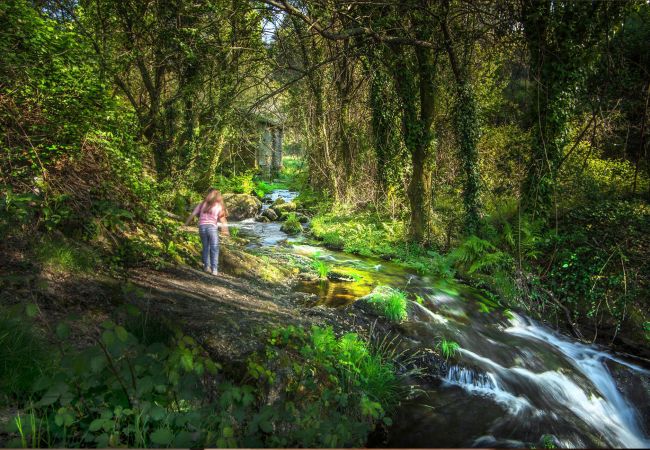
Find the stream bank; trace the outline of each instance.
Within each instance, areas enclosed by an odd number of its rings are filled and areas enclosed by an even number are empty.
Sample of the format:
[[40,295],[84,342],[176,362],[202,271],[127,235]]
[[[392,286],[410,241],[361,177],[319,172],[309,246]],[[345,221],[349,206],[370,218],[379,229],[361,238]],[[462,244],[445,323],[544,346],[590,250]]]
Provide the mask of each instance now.
[[[37,296],[43,319],[55,324],[73,313],[79,316],[72,331],[79,346],[87,345],[96,325],[111,317],[116,307],[125,302],[132,303],[151,316],[164,318],[198,340],[214,359],[225,362],[230,375],[241,377],[247,355],[263,348],[270,330],[287,325],[332,327],[338,335],[352,331],[364,336],[386,337],[402,350],[418,356],[410,360],[421,374],[405,381],[416,394],[405,400],[393,416],[393,426],[373,434],[370,445],[399,447],[472,446],[537,446],[549,444],[564,447],[649,447],[648,432],[650,416],[650,372],[635,362],[592,345],[583,345],[517,313],[500,310],[494,303],[466,285],[423,277],[387,261],[350,255],[326,249],[302,236],[290,237],[281,231],[279,222],[264,223],[246,220],[231,224],[240,230],[236,238],[224,240],[222,260],[224,275],[216,277],[184,265],[156,269],[144,267],[129,269],[127,291],[122,282],[95,274],[27,273],[3,279],[3,300],[14,301],[25,294]],[[395,324],[377,316],[360,298],[382,284],[405,291],[409,296],[407,319]],[[315,267],[322,264],[350,280],[318,278]],[[460,350],[446,360],[441,355],[441,339],[458,343]],[[29,293],[19,291],[25,284],[21,276],[28,277]]]
[[[432,374],[430,381],[415,381],[422,394],[406,402],[399,410],[393,427],[385,438],[377,440],[377,444],[398,447],[462,446],[528,446],[553,445],[561,447],[650,447],[650,369],[622,355],[616,355],[596,345],[587,345],[560,334],[520,313],[504,310],[493,300],[462,284],[425,277],[387,261],[350,255],[324,248],[302,236],[296,238],[283,235],[277,223],[243,222],[234,224],[248,240],[248,251],[284,260],[300,273],[310,262],[317,268],[326,265],[329,271],[349,276],[351,281],[302,275],[293,286],[292,291],[307,294],[314,309],[331,308],[339,312],[354,311],[372,315],[359,299],[381,284],[405,291],[409,296],[407,321],[391,326],[412,349],[436,354],[435,362],[423,370]],[[446,363],[439,355],[439,343],[443,340],[456,342],[461,348]],[[291,201],[295,193],[277,191]],[[267,205],[275,199],[271,196],[265,200]]]

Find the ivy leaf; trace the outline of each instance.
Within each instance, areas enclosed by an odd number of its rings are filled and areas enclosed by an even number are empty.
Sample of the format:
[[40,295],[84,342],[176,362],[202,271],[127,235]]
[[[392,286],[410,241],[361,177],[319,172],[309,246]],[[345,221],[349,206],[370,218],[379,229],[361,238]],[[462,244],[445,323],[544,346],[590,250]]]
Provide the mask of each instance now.
[[116,334],[118,339],[122,342],[126,342],[128,338],[128,333],[124,327],[120,326],[116,326],[115,330],[115,334]]
[[102,333],[102,339],[105,345],[110,346],[115,342],[115,335],[112,331],[108,330],[107,330]]
[[33,318],[37,316],[38,314],[38,309],[37,305],[33,303],[30,303],[26,305],[25,312],[28,317]]
[[161,428],[151,433],[150,438],[153,443],[163,446],[167,446],[171,443],[173,439],[173,435],[169,429]]
[[89,427],[89,431],[94,432],[99,431],[102,427],[104,424],[105,420],[103,419],[95,419],[90,423]]

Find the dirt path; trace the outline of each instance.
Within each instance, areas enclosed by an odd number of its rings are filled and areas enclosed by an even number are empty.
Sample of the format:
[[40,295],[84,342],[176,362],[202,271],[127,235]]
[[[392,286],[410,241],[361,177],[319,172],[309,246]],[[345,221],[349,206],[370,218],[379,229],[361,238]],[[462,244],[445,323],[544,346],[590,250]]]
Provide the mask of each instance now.
[[179,266],[174,268],[158,271],[150,269],[140,269],[130,274],[130,281],[145,291],[144,297],[134,300],[143,308],[163,315],[202,342],[209,351],[222,358],[236,359],[262,346],[265,341],[264,335],[272,328],[288,324],[305,325],[331,323],[333,317],[341,314],[335,311],[309,307],[305,295],[293,293],[288,284],[273,284],[225,274],[216,276],[185,266]]
[[[37,303],[42,313],[37,319],[46,329],[53,330],[59,322],[65,321],[72,326],[71,341],[78,347],[89,345],[100,332],[100,324],[107,319],[114,319],[118,310],[126,302],[135,304],[154,321],[168,321],[199,341],[214,358],[221,361],[242,359],[251,352],[264,347],[271,329],[291,324],[303,326],[332,326],[340,331],[360,331],[361,327],[367,328],[368,321],[351,310],[337,310],[315,306],[307,294],[295,292],[291,288],[294,278],[290,271],[280,262],[257,257],[236,246],[225,244],[222,248],[222,267],[226,273],[216,277],[187,265],[178,265],[159,270],[144,267],[127,270],[126,280],[113,278],[101,273],[64,272],[39,268],[29,262],[21,252],[15,252],[0,262],[0,301],[7,306],[19,303]],[[127,281],[138,289],[124,289]]]

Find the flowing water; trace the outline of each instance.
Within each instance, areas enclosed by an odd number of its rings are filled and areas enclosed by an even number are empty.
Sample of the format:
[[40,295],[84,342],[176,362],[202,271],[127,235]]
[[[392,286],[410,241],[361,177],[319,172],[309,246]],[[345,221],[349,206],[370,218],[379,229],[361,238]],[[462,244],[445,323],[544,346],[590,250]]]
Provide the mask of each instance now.
[[[421,302],[410,301],[410,319],[400,328],[407,337],[426,348],[434,347],[441,337],[458,342],[461,348],[458,355],[446,368],[446,375],[438,383],[420,386],[422,394],[405,402],[396,414],[388,445],[396,447],[541,446],[551,443],[560,447],[601,447],[650,448],[650,371],[639,364],[595,346],[580,343],[520,314],[500,310],[491,302],[470,288],[421,277],[389,262],[331,251],[299,240],[288,240],[278,223],[258,223],[251,220],[238,223],[243,233],[254,238],[253,246],[324,261],[334,270],[354,277],[354,282],[315,281],[299,283],[295,289],[314,295],[319,303],[334,307],[343,306],[368,293],[377,285],[389,285],[420,296]],[[296,192],[276,191],[265,202],[264,209],[276,198],[294,199]]]

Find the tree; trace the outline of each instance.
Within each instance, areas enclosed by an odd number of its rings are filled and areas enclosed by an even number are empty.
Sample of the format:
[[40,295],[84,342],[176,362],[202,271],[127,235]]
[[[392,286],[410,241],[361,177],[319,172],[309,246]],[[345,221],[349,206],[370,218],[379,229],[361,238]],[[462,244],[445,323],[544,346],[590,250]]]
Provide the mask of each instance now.
[[552,204],[558,171],[568,139],[568,122],[576,107],[577,94],[582,87],[595,56],[596,45],[616,24],[626,6],[624,2],[609,1],[589,2],[539,0],[525,0],[522,5],[521,20],[529,54],[529,67],[532,80],[530,101],[532,130],[531,155],[528,174],[524,189],[524,206],[530,214],[548,218]]

